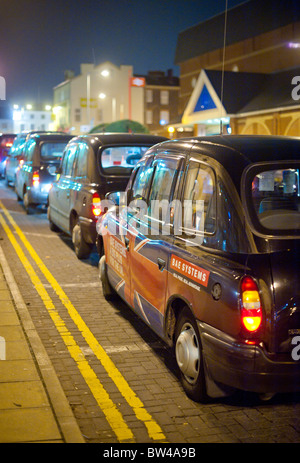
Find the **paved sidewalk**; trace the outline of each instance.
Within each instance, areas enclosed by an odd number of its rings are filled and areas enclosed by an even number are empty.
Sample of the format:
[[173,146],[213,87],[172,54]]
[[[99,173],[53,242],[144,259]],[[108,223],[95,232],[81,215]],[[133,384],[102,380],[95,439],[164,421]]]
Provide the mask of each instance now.
[[0,443],[50,442],[57,443],[81,443],[85,442],[52,365],[37,333],[4,254],[0,245]]

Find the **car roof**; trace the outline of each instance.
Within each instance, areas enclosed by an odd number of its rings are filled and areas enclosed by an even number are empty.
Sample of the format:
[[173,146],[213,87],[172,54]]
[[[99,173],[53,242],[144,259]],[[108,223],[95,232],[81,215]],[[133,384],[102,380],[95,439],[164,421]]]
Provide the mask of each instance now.
[[161,145],[161,149],[179,150],[182,153],[186,153],[197,157],[197,154],[207,155],[221,163],[231,176],[235,183],[239,184],[243,170],[250,164],[268,161],[295,160],[300,160],[300,138],[296,137],[276,136],[235,135],[218,135],[214,136],[185,138],[165,142]]
[[167,139],[169,138],[149,134],[133,133],[97,133],[93,134],[87,134],[75,137],[72,141],[85,140],[92,142],[94,147],[99,148],[100,146],[118,144],[137,144],[141,145],[143,144],[151,146],[158,143],[169,140]]
[[41,132],[37,133],[32,133],[28,138],[28,140],[33,138],[38,139],[42,141],[60,140],[65,141],[71,140],[74,136],[72,135],[62,133],[48,132]]
[[0,138],[5,137],[16,137],[16,134],[12,133],[0,133]]

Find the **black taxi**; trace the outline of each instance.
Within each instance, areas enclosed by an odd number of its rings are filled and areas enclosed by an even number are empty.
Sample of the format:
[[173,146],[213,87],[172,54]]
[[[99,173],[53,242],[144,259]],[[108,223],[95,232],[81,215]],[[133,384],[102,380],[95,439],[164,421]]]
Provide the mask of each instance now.
[[183,386],[188,396],[197,401],[224,396],[238,390],[256,392],[266,399],[279,392],[294,392],[300,390],[300,286],[299,282],[300,240],[300,139],[283,137],[222,135],[209,137],[172,140],[153,146],[135,167],[125,192],[117,204],[115,195],[107,197],[103,207],[106,212],[98,222],[98,240],[103,251],[99,266],[104,296],[108,298],[117,293],[164,341],[174,348]]
[[53,181],[48,198],[48,208],[47,212],[50,228],[54,230],[61,230],[71,236],[76,256],[80,259],[88,258],[96,241],[96,223],[101,212],[100,203],[107,193],[121,189],[125,189],[134,166],[147,150],[156,143],[167,140],[166,138],[155,135],[138,133],[101,133],[97,134],[88,134],[75,137],[69,142],[63,154],[61,164],[57,171],[58,175],[56,181]]

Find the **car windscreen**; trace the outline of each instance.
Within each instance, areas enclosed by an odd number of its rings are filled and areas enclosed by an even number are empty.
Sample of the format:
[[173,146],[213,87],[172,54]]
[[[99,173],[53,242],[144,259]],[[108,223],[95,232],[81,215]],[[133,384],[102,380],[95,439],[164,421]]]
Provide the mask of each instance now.
[[110,146],[102,150],[100,158],[100,165],[101,169],[105,175],[116,175],[125,176],[130,175],[131,172],[136,163],[143,157],[144,153],[148,150],[149,146]]
[[56,141],[53,141],[49,142],[44,142],[42,143],[40,148],[41,158],[42,161],[55,161],[59,162],[61,160],[63,152],[68,142],[69,141],[63,142],[59,141],[55,142]]
[[252,221],[256,229],[264,234],[277,236],[292,235],[300,235],[300,181],[299,176],[300,170],[300,166],[293,163],[290,165],[286,164],[280,168],[274,166],[266,166],[256,167],[251,176],[246,184],[248,191],[245,191]]

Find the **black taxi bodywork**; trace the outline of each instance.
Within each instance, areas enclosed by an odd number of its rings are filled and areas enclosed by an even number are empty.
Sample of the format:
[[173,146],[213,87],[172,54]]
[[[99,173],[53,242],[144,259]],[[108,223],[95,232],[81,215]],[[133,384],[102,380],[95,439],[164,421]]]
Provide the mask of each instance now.
[[166,342],[174,348],[185,391],[194,400],[204,401],[208,398],[226,395],[237,389],[255,392],[267,397],[279,392],[300,391],[300,301],[299,278],[300,197],[299,172],[300,139],[283,137],[234,136],[229,135],[175,140],[162,143],[150,149],[134,169],[125,194],[118,206],[107,204],[108,210],[98,223],[99,241],[103,242],[103,255],[100,260],[100,275],[104,295],[109,298],[116,293]]
[[118,133],[100,133],[78,136],[72,139],[64,151],[58,177],[53,183],[48,198],[48,217],[51,230],[59,229],[71,235],[76,255],[80,259],[89,257],[96,240],[96,222],[101,211],[100,202],[108,192],[125,190],[127,184],[134,166],[147,150],[156,143],[167,140],[166,138],[148,134]]

